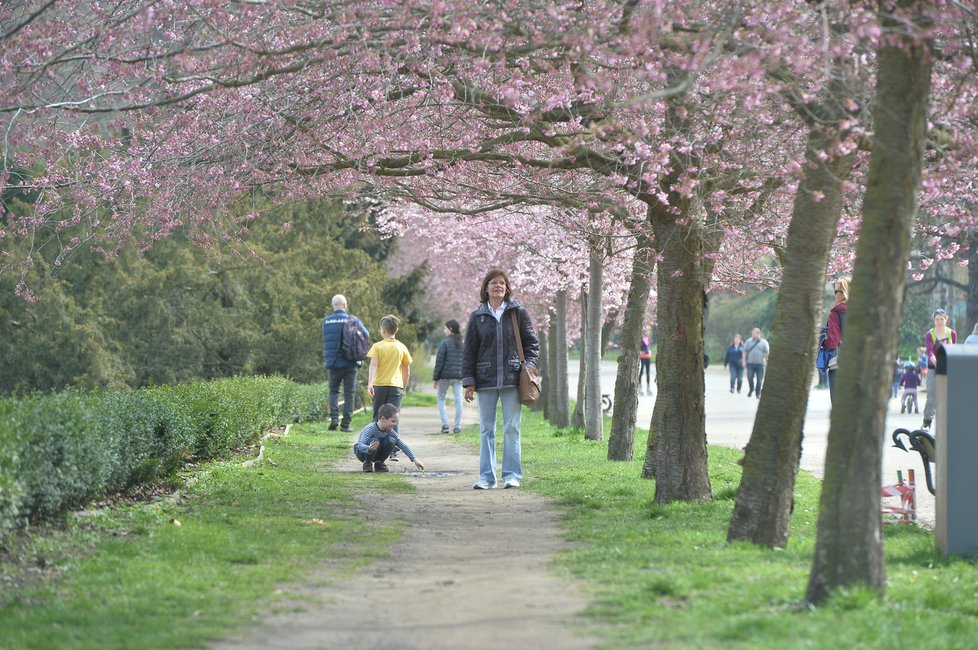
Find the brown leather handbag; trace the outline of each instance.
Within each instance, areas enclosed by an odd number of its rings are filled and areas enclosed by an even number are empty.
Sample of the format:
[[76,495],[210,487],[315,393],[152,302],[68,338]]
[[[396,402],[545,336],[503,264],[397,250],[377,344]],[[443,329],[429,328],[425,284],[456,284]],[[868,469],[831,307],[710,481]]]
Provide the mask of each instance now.
[[526,364],[523,350],[516,309],[511,311],[515,338],[520,361],[519,388],[520,403],[526,406],[533,406],[540,396],[542,389],[542,378],[536,368]]

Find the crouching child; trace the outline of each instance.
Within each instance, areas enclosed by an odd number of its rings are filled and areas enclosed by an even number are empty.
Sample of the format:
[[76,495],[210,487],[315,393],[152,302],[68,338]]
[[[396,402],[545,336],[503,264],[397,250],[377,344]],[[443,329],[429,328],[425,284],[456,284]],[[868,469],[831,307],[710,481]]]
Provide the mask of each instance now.
[[421,460],[416,458],[412,451],[404,441],[400,439],[395,429],[399,419],[399,410],[397,406],[388,403],[379,407],[377,420],[369,424],[362,429],[354,446],[354,452],[356,456],[363,464],[363,472],[385,472],[390,471],[385,463],[395,448],[401,450],[415,465],[419,470],[424,470],[425,466]]

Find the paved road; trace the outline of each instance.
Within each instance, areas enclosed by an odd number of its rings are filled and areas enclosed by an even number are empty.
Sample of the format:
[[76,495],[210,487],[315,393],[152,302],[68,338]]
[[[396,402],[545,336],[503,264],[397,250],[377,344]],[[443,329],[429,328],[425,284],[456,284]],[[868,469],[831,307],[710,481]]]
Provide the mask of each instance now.
[[[742,394],[729,394],[729,373],[721,366],[711,366],[706,371],[706,432],[709,443],[741,448],[746,445],[751,433],[758,402],[755,397],[747,398],[746,377]],[[923,525],[933,528],[935,519],[934,498],[927,490],[920,455],[906,453],[889,445],[889,435],[895,429],[901,427],[911,429],[920,428],[923,416],[900,414],[899,400],[891,399],[886,421],[887,444],[884,448],[883,461],[883,477],[885,483],[896,483],[897,470],[914,469],[916,474],[918,518]],[[821,478],[824,474],[824,462],[829,426],[830,404],[828,390],[817,390],[813,387],[810,395],[804,428],[801,468]],[[613,395],[617,366],[615,362],[603,361],[601,371],[602,392]],[[639,427],[647,428],[651,420],[655,396],[640,396],[638,418]],[[572,362],[569,366],[569,384],[572,399],[576,396],[578,365]],[[922,411],[926,394],[918,395]],[[643,445],[645,440],[636,440],[636,445]]]

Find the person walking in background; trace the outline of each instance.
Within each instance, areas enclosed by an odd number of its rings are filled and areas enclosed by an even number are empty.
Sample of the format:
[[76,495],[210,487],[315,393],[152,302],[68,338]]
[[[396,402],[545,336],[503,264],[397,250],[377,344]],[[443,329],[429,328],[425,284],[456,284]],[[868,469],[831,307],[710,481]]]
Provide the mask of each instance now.
[[918,359],[916,365],[917,373],[923,378],[925,378],[927,373],[927,361],[926,348],[922,347],[918,347],[917,350]]
[[512,298],[512,289],[509,277],[502,269],[492,269],[485,275],[480,288],[480,306],[470,314],[464,339],[462,383],[465,389],[465,401],[472,402],[477,391],[480,426],[480,459],[479,480],[473,485],[473,489],[488,490],[496,487],[496,450],[495,445],[497,404],[501,404],[504,448],[502,466],[503,488],[519,488],[522,475],[520,430],[522,407],[519,394],[520,361],[516,336],[520,337],[526,364],[536,368],[540,359],[539,343],[528,312]]
[[733,341],[727,350],[724,361],[724,366],[728,367],[730,375],[730,392],[734,394],[735,388],[737,393],[741,393],[744,370],[744,348],[741,335],[739,333],[733,335]]
[[396,449],[403,451],[419,470],[425,470],[425,465],[421,460],[416,458],[409,446],[400,438],[395,430],[399,419],[399,409],[390,403],[381,406],[378,410],[378,417],[362,429],[354,446],[354,454],[363,464],[363,472],[389,472],[385,462]]
[[[324,364],[328,374],[330,419],[329,430],[336,430],[338,425],[343,432],[351,432],[350,424],[354,407],[357,375],[362,362],[348,360],[340,351],[343,329],[349,319],[355,320],[364,335],[369,340],[369,331],[358,318],[349,314],[347,299],[340,293],[331,298],[333,313],[325,317],[322,323],[323,355]],[[344,399],[342,417],[340,421],[339,392],[342,384]]]
[[639,359],[640,363],[638,385],[639,383],[639,395],[642,395],[642,387],[641,389],[643,374],[645,378],[646,395],[653,395],[650,387],[651,359],[651,342],[649,330],[645,330],[640,341]]
[[433,375],[433,386],[437,391],[437,401],[439,413],[441,420],[441,433],[449,433],[448,416],[446,406],[446,395],[448,388],[453,388],[454,406],[454,433],[459,433],[461,429],[463,390],[461,382],[462,374],[463,340],[458,321],[452,319],[445,322],[445,331],[446,337],[438,347]]
[[749,389],[748,397],[755,395],[759,400],[761,393],[764,373],[770,350],[769,343],[761,337],[761,330],[755,327],[751,333],[751,339],[744,343],[743,364],[747,371],[747,377]]
[[936,400],[934,395],[936,360],[936,352],[943,345],[948,343],[952,344],[957,343],[957,332],[947,326],[948,317],[945,309],[936,309],[933,313],[934,327],[926,332],[924,338],[927,361],[926,389],[927,395],[925,403],[922,428],[929,429],[932,423],[936,410]]
[[892,397],[897,398],[899,394],[899,390],[904,373],[903,364],[898,357],[895,362],[895,366],[892,384]]
[[837,367],[838,350],[842,343],[844,326],[846,317],[848,296],[850,280],[847,276],[834,281],[834,296],[835,304],[829,312],[825,329],[826,335],[820,346],[826,351],[824,355],[831,401],[833,397],[835,378]]
[[978,323],[976,323],[971,334],[965,339],[964,344],[978,344]]
[[[406,346],[395,338],[399,328],[399,319],[393,315],[386,315],[380,322],[382,340],[372,346],[366,355],[370,360],[368,382],[368,392],[372,398],[373,408],[373,421],[378,419],[380,406],[391,403],[399,409],[410,378],[410,364],[414,361]],[[396,449],[392,453],[391,460],[396,460]],[[394,430],[398,431],[396,424]]]
[[[917,394],[920,383],[920,377],[913,363],[907,362],[904,367],[903,374],[901,378],[900,384],[904,389],[903,397],[901,401],[901,414],[905,412],[910,413],[911,403],[913,409],[913,413],[919,413]],[[908,403],[908,396],[911,398]]]

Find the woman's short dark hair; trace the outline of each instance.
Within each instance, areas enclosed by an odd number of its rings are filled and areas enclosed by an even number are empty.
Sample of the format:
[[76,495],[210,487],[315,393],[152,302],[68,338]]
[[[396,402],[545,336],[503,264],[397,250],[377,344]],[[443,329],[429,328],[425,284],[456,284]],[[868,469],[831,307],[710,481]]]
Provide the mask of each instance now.
[[506,292],[504,296],[504,300],[509,300],[512,295],[511,281],[507,273],[501,269],[495,268],[489,271],[485,276],[481,284],[480,293],[480,302],[489,302],[488,287],[489,283],[493,278],[501,276],[506,281]]

